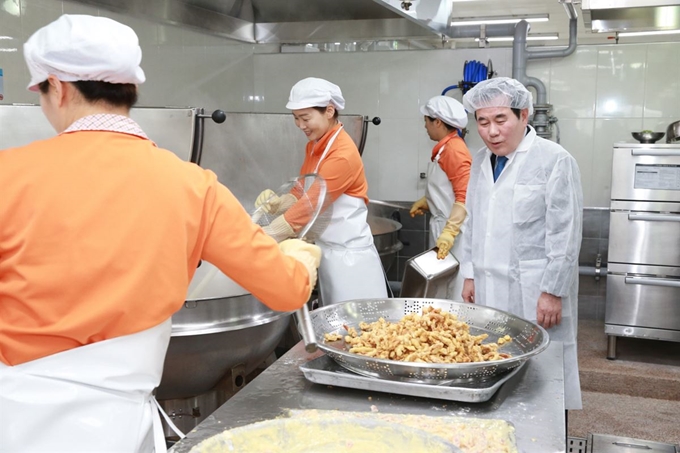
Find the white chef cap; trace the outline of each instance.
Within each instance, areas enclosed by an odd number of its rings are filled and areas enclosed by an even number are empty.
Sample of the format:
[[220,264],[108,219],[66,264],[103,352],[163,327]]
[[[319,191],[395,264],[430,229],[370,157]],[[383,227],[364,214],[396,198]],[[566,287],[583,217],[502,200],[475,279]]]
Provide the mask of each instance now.
[[426,105],[420,107],[420,112],[424,115],[433,118],[439,119],[450,126],[461,129],[466,127],[468,122],[468,116],[462,104],[453,98],[445,96],[435,96],[428,101]]
[[314,107],[326,107],[331,104],[338,110],[343,110],[345,106],[345,101],[338,86],[324,79],[310,77],[299,81],[292,87],[286,108],[292,110],[296,110]]
[[145,75],[140,66],[141,54],[137,36],[131,28],[108,18],[84,15],[62,15],[60,18],[35,32],[24,45],[24,56],[31,75],[31,80],[28,86],[29,91],[38,91],[37,85],[53,75],[63,82],[85,81],[101,81],[119,84],[127,83],[140,84],[145,81]]
[[529,115],[533,114],[533,102],[532,95],[528,89],[518,81],[514,79],[506,77],[499,77],[486,80],[478,83],[463,96],[463,104],[468,112],[474,112],[480,108],[493,107],[504,107],[529,110]]

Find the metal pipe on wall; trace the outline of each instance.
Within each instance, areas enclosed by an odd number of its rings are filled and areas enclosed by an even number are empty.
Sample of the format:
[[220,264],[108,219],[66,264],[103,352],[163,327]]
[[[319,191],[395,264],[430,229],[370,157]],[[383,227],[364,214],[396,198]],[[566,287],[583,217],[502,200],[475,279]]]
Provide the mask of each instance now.
[[[451,27],[447,35],[453,39],[466,38],[479,38],[482,34],[482,26],[458,26],[454,27]],[[493,24],[484,26],[484,37],[500,37],[513,35],[515,32],[515,24]]]
[[549,139],[552,135],[551,126],[557,119],[550,116],[551,105],[547,103],[547,89],[540,79],[526,75],[526,67],[529,59],[536,59],[566,57],[575,51],[577,43],[577,19],[574,14],[570,14],[569,43],[566,48],[554,50],[531,50],[527,48],[527,37],[530,26],[528,22],[523,20],[517,23],[514,31],[512,76],[527,87],[533,87],[536,91],[536,98],[534,108],[534,114],[532,123],[538,135]]
[[527,44],[527,35],[530,27],[528,21],[522,20],[516,24],[514,32],[513,51],[513,60],[512,77],[528,87],[533,87],[537,92],[536,104],[545,104],[547,98],[545,85],[540,79],[533,77],[527,76],[526,69],[528,59]]
[[569,42],[567,47],[562,49],[542,50],[530,49],[526,49],[529,59],[552,58],[565,57],[571,55],[576,50],[577,42],[577,18],[571,18],[569,24]]

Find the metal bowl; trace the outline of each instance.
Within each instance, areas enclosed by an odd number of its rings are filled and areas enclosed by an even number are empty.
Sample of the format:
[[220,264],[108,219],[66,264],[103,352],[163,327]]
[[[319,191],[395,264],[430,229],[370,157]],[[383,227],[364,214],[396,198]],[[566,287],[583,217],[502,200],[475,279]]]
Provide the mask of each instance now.
[[[479,305],[439,299],[400,298],[396,299],[366,299],[349,301],[320,308],[311,312],[312,321],[319,348],[344,368],[362,375],[383,379],[430,384],[442,384],[472,382],[480,382],[518,367],[531,357],[545,350],[549,344],[549,335],[542,327],[506,312]],[[474,335],[485,333],[489,335],[487,341],[493,342],[502,336],[509,335],[513,341],[503,347],[503,352],[511,354],[511,358],[486,362],[444,364],[405,362],[373,358],[348,352],[345,342],[324,343],[324,334],[329,333],[345,334],[344,325],[358,329],[361,322],[371,323],[381,318],[391,322],[398,322],[404,315],[420,312],[430,305],[455,315],[470,326],[470,333]]]
[[675,143],[680,141],[680,121],[675,121],[668,126],[666,132],[666,143]]
[[666,134],[663,132],[632,132],[632,136],[641,143],[647,144],[654,143],[662,138]]

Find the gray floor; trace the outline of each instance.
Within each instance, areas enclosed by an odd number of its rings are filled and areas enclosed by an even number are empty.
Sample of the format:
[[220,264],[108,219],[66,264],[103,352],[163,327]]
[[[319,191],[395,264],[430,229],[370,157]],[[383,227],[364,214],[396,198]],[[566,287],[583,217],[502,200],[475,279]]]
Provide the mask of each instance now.
[[606,434],[680,445],[680,343],[624,338],[619,338],[617,360],[606,360],[606,339],[603,322],[582,320],[579,324],[579,370],[583,395],[583,410],[569,412],[569,437],[586,437],[588,433]]

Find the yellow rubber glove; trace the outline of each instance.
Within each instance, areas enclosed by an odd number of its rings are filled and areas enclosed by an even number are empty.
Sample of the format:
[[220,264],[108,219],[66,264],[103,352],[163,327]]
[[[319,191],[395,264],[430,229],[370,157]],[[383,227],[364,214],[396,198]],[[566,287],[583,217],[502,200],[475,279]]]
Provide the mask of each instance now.
[[429,207],[427,202],[426,197],[422,197],[422,198],[415,202],[412,206],[410,210],[410,215],[411,217],[415,217],[417,215],[424,215],[425,211],[429,211]]
[[460,229],[467,215],[467,211],[464,204],[457,202],[452,207],[451,213],[443,230],[436,241],[436,245],[438,249],[437,258],[441,260],[445,259],[447,255],[453,246],[456,236],[460,233]]
[[281,242],[287,239],[295,236],[295,231],[286,220],[284,216],[282,215],[273,220],[271,224],[264,226],[263,229],[267,235],[273,238],[278,242]]
[[307,269],[309,275],[310,295],[313,288],[315,287],[317,279],[317,270],[320,264],[322,254],[321,250],[318,246],[296,239],[289,239],[279,243],[279,248],[283,254],[290,256],[303,264]]

